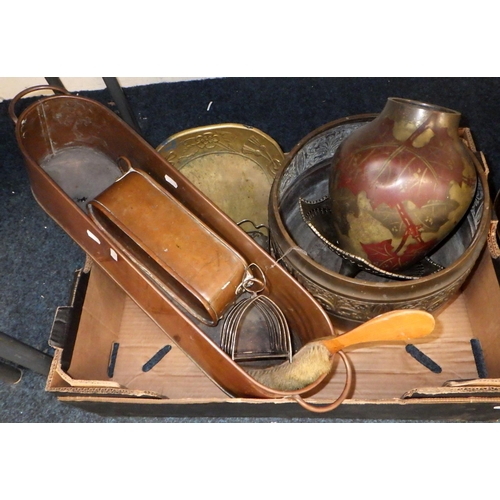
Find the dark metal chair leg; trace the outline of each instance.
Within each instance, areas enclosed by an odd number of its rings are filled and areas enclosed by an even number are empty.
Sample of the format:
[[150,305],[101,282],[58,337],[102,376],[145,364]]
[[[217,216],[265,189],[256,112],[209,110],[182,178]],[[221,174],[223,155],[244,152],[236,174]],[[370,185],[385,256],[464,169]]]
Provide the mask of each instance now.
[[0,331],[0,357],[8,361],[43,375],[47,376],[49,372],[52,360],[51,356],[40,351]]
[[7,364],[0,361],[0,380],[6,383],[12,384],[16,384],[21,380],[22,376],[22,371],[18,368]]
[[118,109],[123,120],[140,134],[142,134],[139,124],[122,89],[116,77],[102,77]]
[[65,89],[65,87],[59,77],[45,77],[45,79],[49,85],[51,85],[59,87],[63,89]]

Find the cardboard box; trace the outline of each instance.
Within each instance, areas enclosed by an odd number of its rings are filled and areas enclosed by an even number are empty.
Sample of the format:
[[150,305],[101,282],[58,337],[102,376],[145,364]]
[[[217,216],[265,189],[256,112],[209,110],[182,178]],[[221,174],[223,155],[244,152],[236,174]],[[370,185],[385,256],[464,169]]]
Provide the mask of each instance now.
[[[62,402],[106,416],[238,417],[316,418],[351,419],[473,421],[497,421],[500,417],[500,331],[496,314],[500,303],[500,290],[490,254],[486,250],[459,295],[438,316],[435,330],[430,337],[414,343],[421,355],[425,355],[436,364],[426,366],[410,355],[403,344],[375,345],[346,351],[355,371],[352,393],[338,408],[328,413],[309,412],[290,399],[271,400],[232,398],[214,383],[176,345],[172,337],[157,326],[99,267],[88,265],[77,273],[70,304],[59,308],[56,314],[50,340],[56,352],[45,388]],[[327,382],[308,402],[316,404],[330,403],[338,397],[344,385],[343,365],[339,363]]]

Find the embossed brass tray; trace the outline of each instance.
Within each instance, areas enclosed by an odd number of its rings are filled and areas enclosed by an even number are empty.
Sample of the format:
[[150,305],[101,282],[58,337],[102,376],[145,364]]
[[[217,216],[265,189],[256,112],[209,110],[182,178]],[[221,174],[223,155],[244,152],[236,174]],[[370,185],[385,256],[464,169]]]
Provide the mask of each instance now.
[[248,231],[268,225],[268,203],[271,186],[276,174],[284,163],[285,156],[279,145],[265,133],[253,127],[232,123],[224,123],[185,130],[169,137],[157,149],[158,153],[184,174],[187,178],[236,223],[250,220],[254,227],[243,224],[242,228]]

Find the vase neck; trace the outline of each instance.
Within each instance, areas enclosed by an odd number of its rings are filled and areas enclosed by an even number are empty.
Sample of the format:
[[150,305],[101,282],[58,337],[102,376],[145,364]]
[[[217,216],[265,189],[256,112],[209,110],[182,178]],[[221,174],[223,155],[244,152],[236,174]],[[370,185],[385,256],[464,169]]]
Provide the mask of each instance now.
[[459,112],[443,107],[411,100],[399,98],[389,98],[379,117],[389,117],[395,122],[407,128],[415,130],[423,126],[447,128],[450,135],[457,135],[461,116]]

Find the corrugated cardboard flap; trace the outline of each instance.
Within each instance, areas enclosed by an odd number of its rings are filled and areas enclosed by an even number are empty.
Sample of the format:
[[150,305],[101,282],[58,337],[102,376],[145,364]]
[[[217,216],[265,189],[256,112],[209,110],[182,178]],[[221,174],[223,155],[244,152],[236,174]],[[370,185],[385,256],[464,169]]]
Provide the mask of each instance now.
[[75,395],[87,395],[109,397],[120,397],[143,398],[164,399],[166,398],[152,391],[138,390],[131,390],[113,381],[97,380],[90,380],[74,379],[67,374],[61,367],[62,349],[56,349],[46,385],[46,391],[54,393],[62,396]]
[[475,385],[466,385],[435,387],[421,388],[413,389],[402,396],[402,399],[423,398],[427,398],[431,399],[438,398],[469,398],[473,397],[486,398],[491,398],[500,399],[500,386],[495,385],[495,380],[486,379],[481,381],[481,384]]

